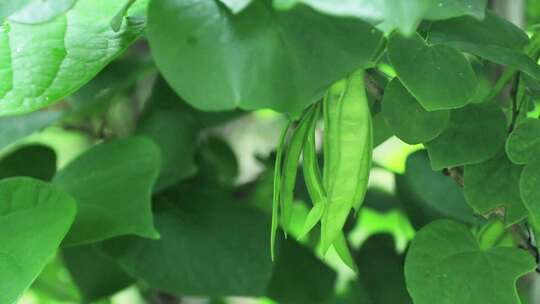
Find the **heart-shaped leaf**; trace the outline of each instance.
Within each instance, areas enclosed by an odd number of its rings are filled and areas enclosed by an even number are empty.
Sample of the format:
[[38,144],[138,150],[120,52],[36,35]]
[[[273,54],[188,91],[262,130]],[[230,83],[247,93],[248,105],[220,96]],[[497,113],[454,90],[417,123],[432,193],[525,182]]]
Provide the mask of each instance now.
[[520,196],[519,185],[520,177],[523,167],[514,164],[509,160],[503,151],[495,157],[487,161],[474,165],[465,166],[464,173],[464,192],[468,203],[477,213],[485,215],[496,210],[498,208],[503,208],[505,223],[508,225],[515,223],[527,216],[527,211]]
[[177,93],[189,103],[202,110],[220,110],[237,108],[252,109],[270,108],[283,112],[299,114],[304,107],[318,99],[332,83],[358,68],[366,66],[380,45],[382,37],[381,33],[371,26],[359,20],[338,18],[318,14],[304,5],[287,12],[275,12],[266,1],[255,1],[240,14],[234,15],[214,0],[155,0],[150,2],[148,36],[155,60],[161,72]]
[[504,144],[506,136],[506,119],[500,108],[494,104],[490,103],[488,104],[471,104],[464,108],[453,110],[451,113],[450,122],[448,126],[439,137],[425,144],[429,154],[432,167],[435,171],[448,167],[479,163],[494,157]]
[[415,304],[431,304],[435,303],[448,304],[460,303],[467,304],[521,304],[515,286],[518,278],[534,270],[536,266],[534,259],[527,251],[518,248],[500,247],[482,248],[479,243],[466,226],[449,220],[438,220],[426,226],[417,233],[408,252],[405,263],[405,275],[408,290]]
[[430,111],[460,108],[466,105],[475,93],[477,85],[477,79],[471,65],[462,53],[451,47],[443,45],[428,45],[418,33],[409,39],[394,33],[388,43],[388,54],[399,78],[403,84],[426,110]]
[[270,233],[270,222],[268,217],[258,211],[230,199],[228,193],[221,191],[215,191],[215,186],[194,189],[189,185],[180,191],[178,197],[171,196],[156,203],[162,207],[155,215],[156,227],[162,237],[158,240],[151,240],[138,237],[124,237],[105,242],[104,249],[116,259],[127,273],[144,281],[152,287],[178,295],[190,295],[219,296],[240,295],[263,296],[272,274],[272,265],[268,237]]
[[99,241],[116,236],[127,234],[134,234],[151,238],[157,238],[158,234],[154,228],[151,207],[151,198],[152,188],[158,176],[160,165],[160,150],[151,140],[141,137],[132,137],[98,145],[84,153],[56,174],[53,182],[57,185],[71,194],[77,201],[79,211],[72,229],[64,241],[64,245],[75,245]]
[[[411,144],[415,144],[430,141],[439,135],[448,124],[450,117],[450,112],[446,110],[427,112],[406,89],[397,78],[394,78],[385,89],[382,105],[382,112],[388,124],[393,131],[395,135],[405,142]],[[414,120],[414,123],[409,123]]]
[[7,179],[0,182],[0,280],[0,303],[15,303],[22,294],[31,284],[48,262],[54,258],[57,249],[70,227],[75,217],[76,209],[74,200],[69,195],[47,183],[32,179],[19,177]]

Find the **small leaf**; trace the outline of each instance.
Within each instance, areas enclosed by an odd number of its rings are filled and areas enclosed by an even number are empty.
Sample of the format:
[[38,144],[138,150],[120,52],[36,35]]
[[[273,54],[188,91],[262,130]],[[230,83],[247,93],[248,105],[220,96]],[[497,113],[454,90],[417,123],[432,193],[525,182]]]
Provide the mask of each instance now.
[[91,79],[104,67],[139,37],[144,27],[144,22],[140,18],[130,20],[119,33],[115,33],[108,24],[123,3],[107,0],[78,0],[74,7],[64,14],[48,22],[35,25],[23,24],[11,21],[6,22],[0,26],[0,80],[0,115],[11,115],[27,113],[49,106],[75,91]]
[[47,22],[52,20],[72,8],[78,0],[31,0],[25,7],[10,16],[9,16],[8,20],[21,23],[32,24],[37,24]]
[[124,272],[114,260],[100,250],[95,244],[71,247],[62,249],[62,254],[65,265],[83,297],[85,303],[90,303],[112,295],[117,292],[135,283],[135,280]]
[[540,159],[536,159],[524,167],[520,180],[520,192],[525,206],[529,212],[531,221],[537,229],[540,229],[540,187],[538,187],[540,180]]
[[540,120],[529,118],[518,124],[508,138],[506,144],[506,151],[510,160],[516,164],[526,164],[536,159],[540,151]]
[[432,43],[441,43],[452,46],[465,52],[474,54],[496,63],[513,67],[521,70],[540,80],[540,68],[536,62],[525,54],[524,49],[529,40],[527,34],[517,26],[493,13],[488,12],[484,20],[479,20],[469,17],[462,17],[433,23],[430,29],[429,38]]
[[304,107],[320,98],[332,83],[358,68],[366,66],[382,42],[382,34],[370,25],[357,20],[334,18],[318,14],[305,7],[299,7],[287,12],[276,12],[263,1],[255,1],[240,14],[234,15],[224,9],[214,0],[189,1],[185,0],[160,0],[150,2],[149,14],[148,37],[157,66],[177,93],[192,105],[202,110],[253,109],[269,108],[298,115]]
[[452,303],[497,304],[520,304],[515,284],[518,278],[534,270],[536,266],[533,257],[523,250],[515,248],[501,247],[482,249],[477,240],[464,225],[448,220],[438,220],[420,230],[413,241],[408,252],[405,263],[405,275],[408,290],[415,304]]
[[84,153],[56,174],[53,182],[57,185],[71,194],[77,201],[79,211],[72,229],[64,241],[64,245],[76,245],[98,241],[125,234],[134,234],[145,237],[154,238],[159,236],[154,228],[151,210],[151,195],[153,185],[159,173],[160,161],[160,153],[158,147],[150,140],[140,137],[133,137],[98,145]]
[[448,124],[450,117],[450,112],[447,110],[427,112],[406,89],[397,78],[394,78],[385,89],[384,96],[382,103],[382,111],[385,118],[395,135],[408,144],[415,144],[430,141],[439,135]]
[[519,189],[519,183],[520,177],[523,167],[516,165],[509,161],[503,150],[499,155],[487,161],[474,165],[465,166],[464,173],[464,192],[468,203],[477,213],[485,215],[496,210],[498,208],[504,208],[504,219],[506,225],[511,225],[521,220],[527,216],[527,211],[521,199]]
[[432,167],[435,170],[440,170],[444,168],[470,164],[474,164],[482,162],[494,157],[503,145],[506,137],[506,119],[503,113],[497,105],[489,103],[490,104],[471,104],[464,108],[451,111],[450,123],[443,133],[435,139],[425,144],[429,154]]
[[15,303],[22,294],[31,284],[49,261],[53,259],[57,249],[72,224],[76,212],[75,201],[69,195],[47,183],[32,179],[19,177],[7,179],[0,182],[0,235],[0,283],[0,303]]
[[471,65],[462,53],[451,47],[443,45],[428,45],[419,34],[406,38],[394,33],[388,43],[388,54],[399,78],[403,84],[426,110],[430,111],[460,108],[466,105],[475,92],[477,84],[477,79]]

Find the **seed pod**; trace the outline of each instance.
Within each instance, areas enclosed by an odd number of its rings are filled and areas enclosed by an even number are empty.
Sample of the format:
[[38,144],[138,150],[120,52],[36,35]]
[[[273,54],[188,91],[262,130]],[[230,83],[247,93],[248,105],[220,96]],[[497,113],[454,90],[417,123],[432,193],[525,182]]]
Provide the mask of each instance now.
[[352,207],[358,210],[362,203],[367,187],[371,162],[373,138],[370,110],[365,92],[364,81],[364,72],[360,70],[352,74],[345,80],[337,83],[331,87],[324,101],[324,117],[325,125],[324,150],[325,156],[323,183],[329,197],[321,220],[322,225],[321,238],[323,252],[326,252],[340,234]]
[[303,147],[306,141],[307,133],[312,121],[314,119],[315,107],[312,107],[307,110],[299,122],[298,127],[294,130],[285,155],[282,174],[279,199],[281,212],[281,223],[284,231],[287,231],[292,215],[292,206],[294,199],[294,190],[296,182],[298,164]]

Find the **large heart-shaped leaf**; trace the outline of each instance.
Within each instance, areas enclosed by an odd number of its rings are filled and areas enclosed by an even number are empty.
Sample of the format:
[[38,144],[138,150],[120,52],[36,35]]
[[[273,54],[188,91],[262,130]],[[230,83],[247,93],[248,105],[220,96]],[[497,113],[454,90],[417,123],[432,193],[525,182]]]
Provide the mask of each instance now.
[[415,304],[453,304],[457,303],[468,304],[521,304],[515,286],[518,278],[534,270],[536,266],[534,259],[527,251],[521,249],[506,247],[499,247],[483,248],[478,241],[464,225],[448,220],[438,220],[420,230],[413,241],[407,255],[405,265],[405,275],[408,290]]
[[431,111],[458,108],[465,106],[476,91],[477,79],[471,65],[463,54],[451,47],[443,45],[428,45],[418,34],[408,38],[395,34],[390,37],[388,45],[388,54],[399,78],[403,84],[426,110]]
[[151,198],[152,188],[158,176],[160,165],[160,152],[158,148],[151,140],[141,137],[133,137],[98,145],[83,154],[57,173],[53,181],[57,185],[71,194],[77,201],[79,211],[72,229],[64,241],[64,245],[74,245],[99,241],[119,235],[134,234],[155,239],[158,235],[153,226],[153,220],[151,210]]
[[450,113],[448,110],[434,111],[430,112],[426,111],[401,83],[396,77],[386,87],[382,104],[382,112],[388,124],[393,131],[395,135],[405,142],[411,144],[415,144],[430,141],[439,135],[448,124],[450,117]]
[[462,17],[434,23],[431,27],[429,36],[432,43],[443,43],[454,47],[463,51],[477,55],[493,62],[513,67],[521,70],[540,80],[540,68],[536,62],[525,54],[524,49],[529,40],[527,34],[520,28],[508,21],[494,14],[488,12],[484,20],[479,20],[469,17]]
[[75,91],[97,74],[101,69],[119,54],[140,35],[144,27],[144,21],[139,18],[129,18],[119,32],[114,32],[110,25],[110,21],[123,4],[123,1],[95,0],[79,0],[75,6],[66,13],[48,22],[36,25],[24,24],[12,21],[6,22],[0,26],[0,78],[0,115],[7,115],[27,113],[48,106]]
[[152,0],[149,9],[148,36],[155,60],[161,72],[178,94],[195,107],[205,110],[221,110],[239,107],[246,109],[272,108],[279,111],[297,114],[306,106],[322,96],[325,90],[335,81],[356,69],[366,65],[380,45],[382,37],[380,32],[361,20],[337,18],[318,14],[303,5],[287,12],[275,12],[267,1],[255,1],[240,14],[234,15],[214,0]]
[[435,139],[425,144],[429,154],[432,167],[435,171],[448,167],[479,163],[487,160],[493,157],[501,148],[504,144],[506,136],[506,119],[501,109],[496,104],[471,104],[466,107],[452,111],[449,125],[441,135]]
[[44,182],[28,178],[19,177],[7,179],[0,182],[0,290],[0,303],[14,303],[31,284],[49,261],[53,259],[57,249],[70,227],[74,219],[76,211],[75,202],[68,194]]
[[507,157],[503,150],[499,155],[487,161],[474,165],[465,166],[464,173],[464,192],[468,203],[476,212],[485,215],[499,208],[503,208],[505,222],[507,225],[515,223],[527,216],[527,212],[520,196],[519,185],[520,177],[523,167],[513,164]]
[[156,227],[161,236],[160,240],[152,240],[136,237],[124,237],[105,242],[105,248],[129,274],[144,281],[152,287],[178,295],[192,295],[217,296],[240,295],[263,296],[272,274],[272,267],[268,238],[270,234],[270,222],[268,217],[258,211],[227,198],[229,194],[213,190],[215,186],[193,191],[189,186],[182,190],[177,198],[171,197],[174,201],[160,200],[157,204],[170,205],[155,213]]

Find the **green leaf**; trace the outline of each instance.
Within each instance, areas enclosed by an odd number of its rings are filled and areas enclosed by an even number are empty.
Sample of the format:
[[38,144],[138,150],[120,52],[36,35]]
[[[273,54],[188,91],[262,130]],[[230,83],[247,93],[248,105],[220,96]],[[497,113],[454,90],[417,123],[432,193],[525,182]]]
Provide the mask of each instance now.
[[324,303],[332,296],[337,275],[334,271],[313,255],[311,251],[289,238],[280,243],[280,251],[276,260],[273,273],[272,278],[268,286],[268,296],[282,304],[301,304]]
[[186,117],[185,113],[166,110],[155,110],[150,113],[140,122],[138,132],[139,134],[147,136],[153,140],[160,148],[162,161],[159,177],[154,187],[154,191],[157,192],[177,183],[185,178],[193,176],[197,173],[198,169],[195,163],[195,154],[197,129],[193,125]]
[[540,150],[540,120],[531,118],[529,118],[517,124],[517,125],[508,138],[506,142],[506,151],[510,160],[516,164],[526,164],[536,159]]
[[[433,171],[429,164],[429,160],[425,151],[419,151],[412,154],[407,158],[406,165],[406,171],[404,175],[398,175],[396,181],[399,194],[404,200],[403,205],[407,211],[413,222],[421,222],[422,224],[436,218],[446,217],[470,223],[475,221],[472,209],[466,202],[461,187],[450,177],[446,176],[441,172]],[[422,217],[427,217],[427,221],[423,220]]]
[[521,176],[519,185],[521,197],[530,215],[530,219],[538,230],[540,227],[540,187],[538,187],[540,180],[540,159],[535,159],[535,160],[526,165],[523,170]]
[[84,153],[58,172],[53,181],[57,185],[71,194],[77,201],[79,211],[74,224],[63,245],[76,245],[94,242],[125,234],[133,234],[154,239],[159,236],[154,228],[151,210],[151,194],[153,185],[158,176],[160,164],[160,153],[158,148],[151,140],[141,137],[133,137],[98,145]]
[[[360,271],[359,278],[359,282],[368,293],[372,303],[398,303],[403,304],[412,303],[406,289],[403,270],[404,264],[404,257],[396,252],[394,240],[390,235],[375,235],[367,240],[361,247],[358,253],[354,256]],[[353,303],[364,303],[362,302],[350,302]]]
[[218,0],[221,2],[226,6],[235,14],[239,13],[240,12],[246,8],[252,1],[253,0]]
[[479,164],[465,166],[464,173],[464,192],[468,203],[477,213],[485,215],[494,212],[498,213],[502,210],[495,210],[502,208],[505,224],[510,225],[515,223],[521,220],[527,216],[527,211],[521,199],[519,189],[519,183],[520,177],[523,167],[516,165],[509,161],[504,151],[495,157]]
[[76,211],[75,202],[70,196],[47,183],[32,179],[19,177],[0,181],[0,235],[0,283],[0,303],[14,303],[30,285],[49,261],[53,259],[57,249],[72,224]]
[[57,111],[40,111],[28,115],[12,117],[0,117],[0,149],[3,149],[32,134],[42,129],[58,120],[62,115],[62,113]]
[[51,148],[40,145],[35,145],[31,146],[25,146],[20,148],[1,158],[0,163],[0,179],[19,176],[25,176],[46,181],[50,181],[56,172],[56,154]]
[[388,124],[393,131],[395,135],[405,142],[411,144],[415,144],[430,141],[439,135],[448,124],[450,117],[450,112],[447,110],[429,112],[425,110],[400,82],[398,78],[394,78],[385,89],[384,96],[382,103],[382,112]]
[[413,241],[406,258],[405,267],[405,275],[408,289],[415,304],[449,303],[502,304],[520,304],[515,285],[518,278],[534,270],[536,266],[534,259],[525,251],[517,248],[501,247],[482,249],[477,240],[465,226],[448,220],[440,220],[432,223],[420,230]]
[[85,303],[90,303],[112,295],[121,290],[133,284],[135,280],[124,272],[114,260],[104,253],[95,245],[82,245],[63,249],[62,254],[64,262],[73,280],[77,286],[83,298]]
[[425,144],[429,154],[432,168],[438,170],[448,167],[479,163],[494,157],[503,145],[506,137],[506,119],[500,108],[494,104],[490,103],[488,104],[471,104],[466,107],[452,111],[449,125],[441,135],[432,141]]
[[451,18],[464,15],[471,15],[479,19],[483,19],[487,0],[445,0],[435,1],[413,0],[381,0],[377,1],[367,0],[346,0],[338,1],[316,0],[285,0],[281,8],[290,8],[296,3],[304,3],[310,5],[316,10],[332,15],[348,17],[355,17],[363,19],[374,24],[381,24],[380,27],[390,31],[396,28],[406,35],[410,35],[414,33],[416,28],[422,19],[438,20]]
[[201,170],[201,174],[204,178],[211,179],[215,182],[225,187],[233,187],[237,179],[239,172],[239,165],[235,153],[226,141],[216,136],[210,136],[201,143],[198,153]]
[[109,22],[122,4],[122,2],[105,0],[79,0],[71,10],[49,22],[36,25],[30,25],[9,21],[0,26],[0,66],[4,67],[0,72],[0,106],[0,115],[8,115],[28,113],[48,106],[74,92],[96,75],[99,71],[137,39],[143,30],[144,22],[139,18],[130,18],[118,34],[110,28]]
[[35,24],[47,22],[52,20],[60,15],[64,13],[68,10],[73,7],[78,0],[31,0],[25,7],[10,16],[9,16],[8,20],[20,23]]
[[201,295],[215,297],[232,295],[241,296],[261,296],[265,294],[265,290],[272,273],[272,265],[268,237],[270,233],[270,222],[267,216],[250,207],[231,200],[229,194],[214,190],[215,186],[206,187],[193,191],[189,191],[189,185],[170,201],[161,200],[157,203],[170,205],[155,213],[156,227],[162,237],[159,241],[135,237],[123,237],[105,243],[105,248],[129,274],[145,282],[151,287],[177,295]]
[[137,133],[151,138],[160,147],[162,158],[160,176],[154,188],[154,192],[158,192],[186,178],[194,176],[199,170],[195,160],[195,154],[197,146],[197,137],[201,129],[219,125],[238,116],[241,112],[201,112],[188,105],[176,95],[161,76],[153,88],[148,107],[138,125]]
[[527,34],[521,29],[510,22],[500,17],[493,13],[487,12],[485,20],[479,20],[469,17],[462,17],[434,23],[430,28],[429,38],[432,43],[441,43],[452,46],[465,52],[474,54],[496,63],[513,67],[521,70],[538,79],[540,78],[540,68],[536,62],[525,54],[524,49],[529,40]]
[[366,66],[380,45],[382,38],[381,33],[369,25],[355,20],[334,18],[318,14],[303,6],[287,12],[275,12],[263,1],[256,1],[240,14],[232,15],[214,0],[191,1],[187,0],[155,0],[150,2],[149,13],[148,38],[158,67],[175,91],[195,107],[204,110],[220,110],[237,108],[252,109],[269,108],[298,115],[304,107],[320,98],[331,84],[357,68]]
[[391,62],[401,82],[426,110],[430,111],[460,108],[466,105],[475,92],[477,84],[477,79],[471,65],[463,54],[451,47],[443,45],[428,45],[418,33],[409,39],[394,33],[388,43],[388,54]]
[[77,288],[71,279],[68,271],[65,267],[61,257],[57,254],[55,258],[46,265],[32,285],[30,289],[32,293],[38,293],[40,300],[44,297],[64,302],[70,302],[81,303],[81,297]]
[[374,148],[380,145],[395,134],[393,132],[386,121],[382,112],[378,112],[377,114],[373,115],[372,119],[373,129],[373,148]]
[[14,13],[25,6],[31,0],[5,0],[1,2],[0,3],[0,23],[2,23],[3,22],[5,18]]

